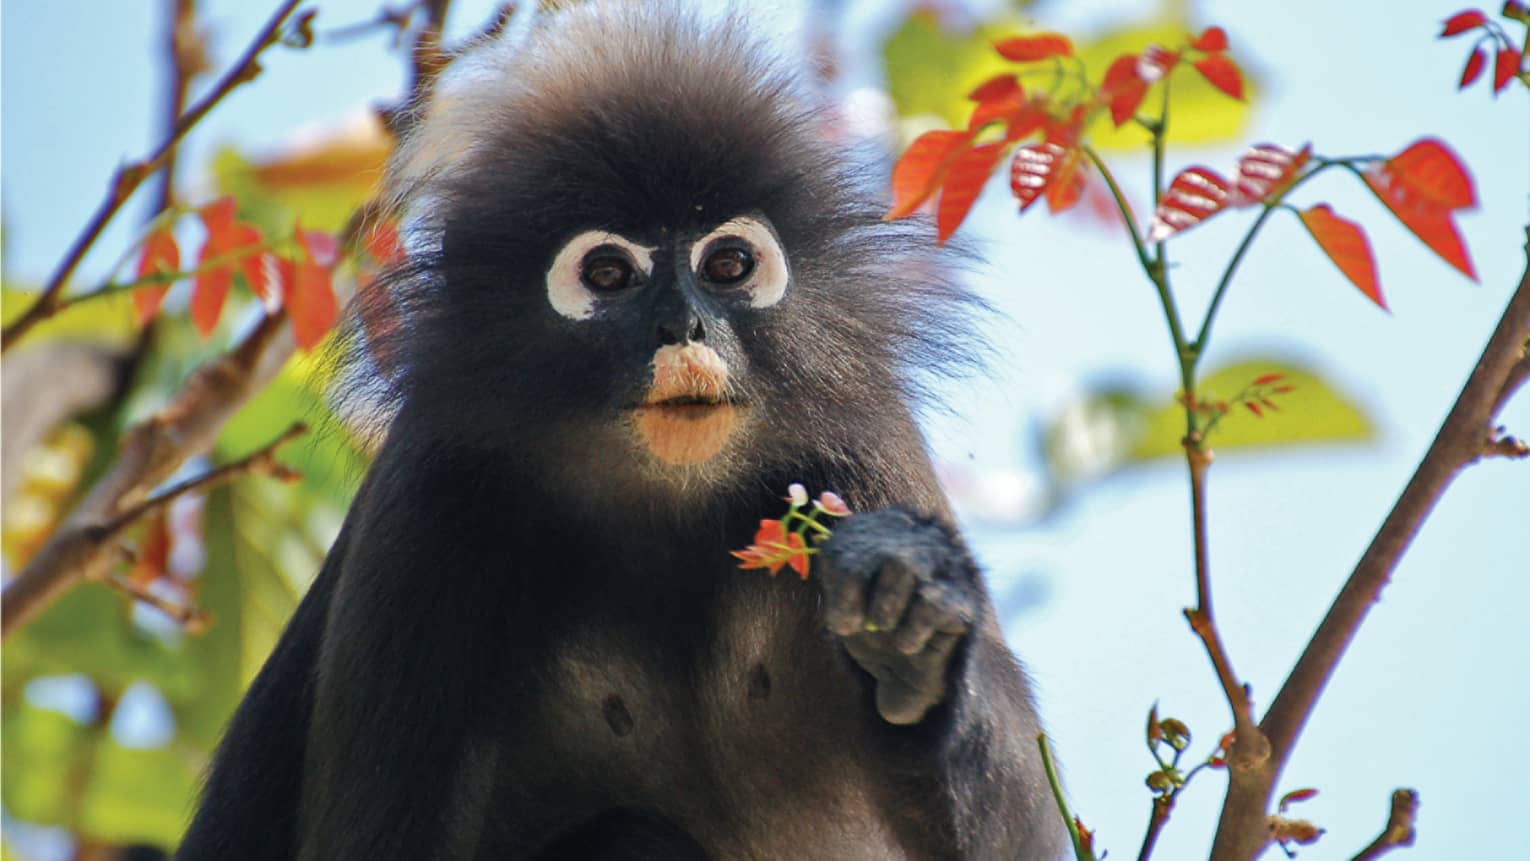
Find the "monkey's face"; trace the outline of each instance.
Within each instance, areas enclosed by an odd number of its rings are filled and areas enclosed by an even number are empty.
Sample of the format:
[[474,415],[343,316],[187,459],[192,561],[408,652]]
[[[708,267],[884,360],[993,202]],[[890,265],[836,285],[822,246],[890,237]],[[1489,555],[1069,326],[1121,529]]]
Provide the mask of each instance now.
[[610,378],[600,406],[643,456],[659,467],[699,467],[720,458],[750,423],[753,398],[749,397],[747,354],[740,343],[734,320],[776,305],[788,295],[791,271],[780,240],[765,215],[753,214],[731,218],[708,229],[661,230],[646,238],[604,230],[580,230],[558,248],[545,274],[546,304],[566,322],[571,338],[606,353],[611,361]]

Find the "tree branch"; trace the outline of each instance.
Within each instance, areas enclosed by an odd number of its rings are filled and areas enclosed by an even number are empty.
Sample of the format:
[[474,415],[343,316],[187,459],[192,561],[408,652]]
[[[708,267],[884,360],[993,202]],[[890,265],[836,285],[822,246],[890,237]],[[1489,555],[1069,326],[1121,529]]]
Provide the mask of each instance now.
[[1401,788],[1393,791],[1388,822],[1376,839],[1352,859],[1352,861],[1372,861],[1398,846],[1412,846],[1415,838],[1415,822],[1419,800],[1418,795],[1414,790]]
[[1269,839],[1262,826],[1273,789],[1330,676],[1422,524],[1460,470],[1481,457],[1493,433],[1493,420],[1523,369],[1526,342],[1530,337],[1530,233],[1527,229],[1527,269],[1478,362],[1420,464],[1327,613],[1268,710],[1260,726],[1272,747],[1267,761],[1251,763],[1229,756],[1229,787],[1211,856],[1216,861],[1243,861],[1254,857]]
[[116,460],[72,514],[4,590],[0,605],[0,637],[8,636],[66,590],[86,577],[100,578],[111,565],[110,541],[80,540],[80,532],[103,528],[124,512],[146,500],[152,490],[173,475],[187,459],[209,451],[224,423],[256,392],[266,384],[293,349],[290,339],[279,337],[286,314],[279,312],[265,316],[233,350],[212,358],[193,371],[183,386],[162,409],[128,430]]
[[202,100],[181,116],[162,142],[143,160],[120,166],[110,184],[107,195],[80,233],[33,304],[14,321],[0,330],[0,353],[7,351],[29,331],[58,310],[60,295],[80,262],[110,221],[143,181],[166,163],[179,143],[229,92],[259,74],[258,56],[275,41],[276,33],[301,0],[284,0],[235,64]]

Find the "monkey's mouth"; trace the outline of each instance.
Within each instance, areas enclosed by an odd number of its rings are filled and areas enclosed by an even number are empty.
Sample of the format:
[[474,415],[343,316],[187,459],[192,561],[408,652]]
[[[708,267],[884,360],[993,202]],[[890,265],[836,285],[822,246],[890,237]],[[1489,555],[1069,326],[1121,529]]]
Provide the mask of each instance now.
[[643,400],[632,408],[632,425],[642,445],[658,461],[673,465],[695,465],[703,463],[718,455],[741,423],[739,404],[729,396],[728,369],[722,358],[708,346],[696,343],[663,346],[655,352],[652,382]]
[[681,418],[702,418],[720,409],[728,409],[743,406],[743,404],[731,398],[700,395],[685,395],[646,401],[630,408],[638,412],[651,411],[658,411]]

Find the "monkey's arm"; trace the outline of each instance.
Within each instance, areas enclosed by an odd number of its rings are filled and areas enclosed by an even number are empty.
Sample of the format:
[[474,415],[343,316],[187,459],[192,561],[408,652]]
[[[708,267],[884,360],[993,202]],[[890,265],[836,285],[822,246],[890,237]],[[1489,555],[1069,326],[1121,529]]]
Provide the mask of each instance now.
[[941,523],[894,509],[852,516],[837,525],[821,554],[825,620],[856,664],[874,679],[876,711],[891,725],[895,754],[923,761],[919,770],[936,775],[940,791],[921,790],[925,806],[942,799],[950,805],[939,818],[956,846],[1025,848],[1026,857],[1053,857],[1061,850],[1063,834],[1037,754],[1036,738],[1041,729],[1020,668],[1005,644],[976,564],[955,532]]
[[335,592],[318,661],[313,717],[305,762],[298,858],[314,861],[350,861],[471,857],[492,787],[493,744],[506,620],[503,599],[512,572],[514,547],[503,526],[511,515],[484,491],[488,478],[439,451],[404,453],[384,449],[369,481],[369,491],[352,510],[359,519]]
[[305,744],[313,703],[313,673],[327,613],[344,554],[348,529],[343,529],[319,574],[234,715],[213,758],[196,814],[175,856],[182,861],[288,859],[293,855]]

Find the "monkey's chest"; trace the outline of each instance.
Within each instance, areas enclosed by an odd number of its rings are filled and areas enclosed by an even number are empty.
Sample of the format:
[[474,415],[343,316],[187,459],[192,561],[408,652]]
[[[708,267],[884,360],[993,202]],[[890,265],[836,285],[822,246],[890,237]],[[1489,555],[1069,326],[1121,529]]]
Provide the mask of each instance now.
[[809,625],[795,624],[788,610],[759,608],[722,614],[677,640],[633,637],[630,628],[592,626],[558,645],[543,671],[528,688],[501,754],[501,794],[517,832],[511,843],[533,845],[604,810],[620,807],[649,810],[679,825],[720,858],[778,857],[895,858],[903,854],[894,844],[878,795],[887,785],[875,777],[875,758],[863,747],[868,730],[860,681],[836,650],[839,645]]

